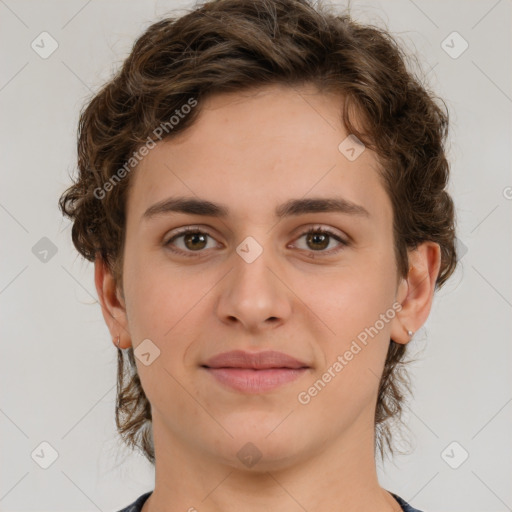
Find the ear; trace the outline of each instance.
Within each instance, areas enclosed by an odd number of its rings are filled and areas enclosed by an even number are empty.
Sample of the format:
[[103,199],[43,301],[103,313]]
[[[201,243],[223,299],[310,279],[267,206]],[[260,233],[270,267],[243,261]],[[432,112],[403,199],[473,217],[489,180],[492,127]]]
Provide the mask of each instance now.
[[435,284],[440,270],[441,256],[439,244],[429,241],[422,243],[415,249],[409,252],[409,272],[407,278],[402,280],[399,286],[396,300],[401,303],[402,309],[398,311],[392,322],[391,337],[396,343],[405,344],[412,339],[407,333],[408,329],[416,333],[426,321],[431,310],[435,289]]
[[113,343],[117,348],[117,338],[119,335],[119,348],[127,348],[131,346],[131,338],[129,332],[126,312],[126,308],[122,292],[118,287],[110,270],[102,258],[97,256],[95,260],[95,284],[104,319],[110,332]]

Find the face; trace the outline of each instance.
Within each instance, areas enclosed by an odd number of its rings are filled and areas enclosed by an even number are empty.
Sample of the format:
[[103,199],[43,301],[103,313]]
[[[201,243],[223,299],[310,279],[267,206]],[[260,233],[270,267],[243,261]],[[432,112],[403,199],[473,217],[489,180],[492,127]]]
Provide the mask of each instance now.
[[[355,443],[362,432],[373,435],[373,420],[378,386],[393,328],[397,329],[396,304],[402,297],[394,258],[391,203],[380,181],[376,154],[349,143],[355,152],[338,148],[348,135],[341,123],[342,99],[307,87],[268,86],[251,92],[216,95],[202,102],[199,120],[180,137],[157,143],[134,172],[127,202],[127,218],[123,278],[126,324],[135,352],[142,341],[150,365],[136,360],[142,384],[152,407],[153,421],[169,441],[243,468],[239,449],[262,454],[258,470],[288,465],[328,446],[334,448],[349,440]],[[230,351],[243,351],[223,357],[212,359]],[[188,197],[189,202],[170,201]]]

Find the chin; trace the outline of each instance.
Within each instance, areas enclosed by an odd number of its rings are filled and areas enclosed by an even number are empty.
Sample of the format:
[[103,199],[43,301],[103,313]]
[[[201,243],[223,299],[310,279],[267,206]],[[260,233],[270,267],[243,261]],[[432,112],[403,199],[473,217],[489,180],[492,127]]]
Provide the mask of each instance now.
[[232,428],[228,429],[234,438],[225,437],[222,446],[216,445],[223,452],[218,454],[227,464],[235,469],[255,474],[259,473],[286,469],[296,464],[301,457],[305,456],[308,451],[314,451],[314,442],[309,446],[302,437],[304,433],[294,432],[289,424],[287,429],[283,424],[279,425],[285,415],[278,418],[272,417],[272,421],[262,422],[255,422],[253,417],[250,425],[245,425],[241,428],[235,429],[232,422]]

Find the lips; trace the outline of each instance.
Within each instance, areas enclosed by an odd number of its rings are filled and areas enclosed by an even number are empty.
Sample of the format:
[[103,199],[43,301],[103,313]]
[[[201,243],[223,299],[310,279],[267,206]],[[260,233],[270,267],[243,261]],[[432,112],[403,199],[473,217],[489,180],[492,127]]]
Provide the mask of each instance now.
[[201,367],[221,385],[237,392],[248,394],[257,394],[268,392],[297,379],[306,373],[310,367],[306,363],[281,352],[269,351],[254,353],[237,350],[217,355],[207,360]]
[[290,369],[309,368],[308,364],[281,352],[273,351],[266,351],[253,353],[240,350],[236,350],[219,354],[207,360],[202,366],[215,369],[222,368],[235,368],[244,369],[263,370],[279,368],[286,368]]

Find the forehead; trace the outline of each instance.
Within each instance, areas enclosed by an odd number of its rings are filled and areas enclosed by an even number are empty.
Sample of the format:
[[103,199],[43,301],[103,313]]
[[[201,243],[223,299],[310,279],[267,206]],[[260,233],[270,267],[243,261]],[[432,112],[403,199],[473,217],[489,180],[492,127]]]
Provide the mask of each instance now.
[[342,196],[349,201],[363,205],[369,212],[382,217],[391,213],[389,201],[381,184],[378,171],[379,164],[375,154],[366,149],[353,161],[340,151],[340,144],[347,140],[348,134],[341,123],[343,99],[340,95],[320,93],[312,85],[295,88],[279,85],[273,85],[249,91],[213,95],[203,100],[197,108],[201,109],[196,122],[183,133],[158,143],[142,160],[133,172],[128,201],[128,215],[141,217],[152,204],[173,196],[195,196],[218,203],[230,204],[230,214],[254,218],[261,218],[273,215],[276,207],[291,198],[324,197]]

